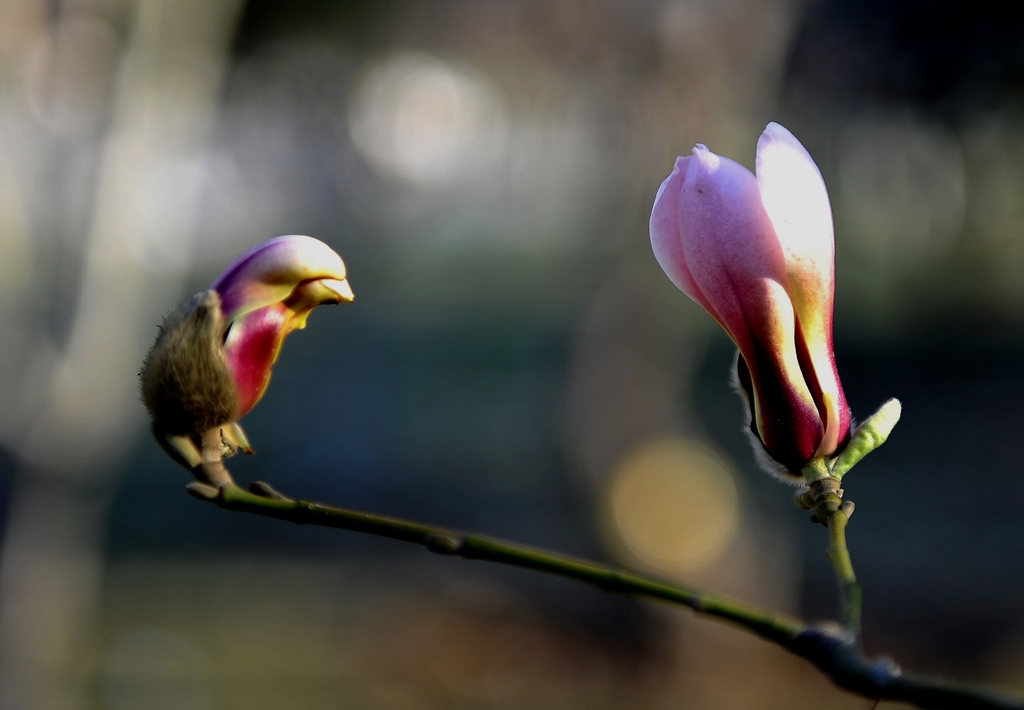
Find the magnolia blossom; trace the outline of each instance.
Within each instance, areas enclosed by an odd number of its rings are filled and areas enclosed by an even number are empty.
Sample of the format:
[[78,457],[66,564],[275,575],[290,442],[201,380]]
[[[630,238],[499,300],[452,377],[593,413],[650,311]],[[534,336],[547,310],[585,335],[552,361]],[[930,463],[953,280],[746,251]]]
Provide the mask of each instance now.
[[309,313],[317,305],[354,300],[342,259],[325,243],[305,235],[280,236],[258,245],[235,260],[216,278],[210,289],[199,293],[167,316],[140,373],[143,400],[152,418],[153,434],[176,461],[190,469],[240,449],[252,452],[237,419],[249,411],[262,397],[286,334],[304,327]]
[[262,396],[269,382],[271,365],[275,362],[286,335],[293,330],[304,328],[310,311],[316,306],[327,303],[351,302],[354,296],[346,277],[346,269],[341,257],[322,241],[306,236],[293,235],[274,238],[254,247],[230,264],[214,281],[210,288],[219,294],[226,327],[224,353],[237,389],[239,417],[249,411]]
[[737,380],[752,409],[751,429],[779,473],[794,476],[813,458],[833,456],[843,449],[850,436],[851,416],[835,365],[832,330],[834,290],[834,238],[830,203],[822,177],[810,155],[788,129],[770,122],[757,144],[756,176],[741,165],[698,144],[689,156],[677,158],[674,170],[659,188],[649,224],[655,257],[673,283],[708,312],[722,326],[738,347]]

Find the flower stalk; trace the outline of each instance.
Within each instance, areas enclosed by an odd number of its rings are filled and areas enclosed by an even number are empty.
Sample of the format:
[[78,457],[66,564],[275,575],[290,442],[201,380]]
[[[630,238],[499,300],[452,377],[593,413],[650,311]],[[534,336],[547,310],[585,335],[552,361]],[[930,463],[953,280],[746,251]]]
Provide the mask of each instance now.
[[815,480],[810,484],[808,494],[814,509],[813,520],[822,523],[829,531],[829,546],[826,556],[833,568],[837,579],[842,607],[842,626],[859,642],[861,627],[861,611],[863,592],[861,587],[857,581],[846,541],[846,529],[854,508],[852,501],[843,501],[843,493],[838,477],[826,476]]
[[845,533],[849,518],[842,508],[835,510],[829,510],[826,514],[826,524],[829,531],[830,546],[827,556],[832,565],[839,583],[842,602],[842,625],[859,639],[861,631],[861,614],[863,591],[857,580],[847,546]]

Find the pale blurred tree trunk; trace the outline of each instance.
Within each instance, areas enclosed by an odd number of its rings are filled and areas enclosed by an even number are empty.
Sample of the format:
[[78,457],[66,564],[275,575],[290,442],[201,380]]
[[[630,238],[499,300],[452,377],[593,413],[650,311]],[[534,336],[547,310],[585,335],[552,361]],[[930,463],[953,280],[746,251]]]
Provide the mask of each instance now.
[[[186,273],[204,172],[202,166],[227,61],[230,40],[243,0],[141,0],[106,3],[9,0],[0,7],[0,20],[34,32],[35,46],[19,47],[15,30],[0,38],[5,86],[19,89],[2,98],[0,149],[13,158],[0,169],[0,212],[5,208],[4,185],[11,188],[23,219],[9,222],[10,209],[0,215],[0,239],[9,245],[20,238],[36,258],[33,275],[0,313],[1,327],[19,337],[1,352],[0,386],[12,405],[0,420],[0,435],[19,461],[0,558],[0,707],[10,710],[67,710],[84,707],[98,652],[95,623],[103,565],[104,522],[116,470],[146,419],[137,396],[136,371],[161,314],[179,297]],[[45,320],[62,311],[71,314],[66,337],[59,343],[49,334],[61,328]],[[96,112],[98,127],[81,129],[76,122],[88,109]],[[80,95],[95,80],[98,95]],[[110,55],[106,64],[95,59],[105,51]],[[69,165],[81,174],[67,175]]]

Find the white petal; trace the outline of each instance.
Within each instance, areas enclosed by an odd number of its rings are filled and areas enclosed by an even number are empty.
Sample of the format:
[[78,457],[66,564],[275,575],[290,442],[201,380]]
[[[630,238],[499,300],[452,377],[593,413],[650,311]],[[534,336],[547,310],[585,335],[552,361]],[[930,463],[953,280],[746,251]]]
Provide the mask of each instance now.
[[[825,184],[815,162],[797,139],[782,125],[770,122],[757,143],[756,175],[763,203],[783,248],[791,281],[795,278],[806,288],[817,282],[831,294],[833,277],[834,243],[832,213]],[[814,295],[804,294],[813,299]]]

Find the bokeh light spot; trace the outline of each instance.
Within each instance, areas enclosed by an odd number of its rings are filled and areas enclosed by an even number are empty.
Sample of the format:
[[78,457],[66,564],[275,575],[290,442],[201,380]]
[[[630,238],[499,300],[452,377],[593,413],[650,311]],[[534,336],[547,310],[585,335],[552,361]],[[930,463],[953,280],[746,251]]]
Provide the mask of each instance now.
[[615,472],[610,491],[610,510],[615,532],[626,548],[643,562],[654,567],[675,572],[694,571],[718,559],[729,547],[738,530],[738,501],[732,474],[725,462],[706,446],[679,437],[646,443],[630,453]]
[[403,53],[372,67],[356,90],[350,115],[351,136],[356,147],[373,168],[383,176],[424,187],[466,182],[499,162],[505,154],[508,126],[504,104],[495,88],[482,77],[465,69],[455,67],[429,55],[418,53]]

